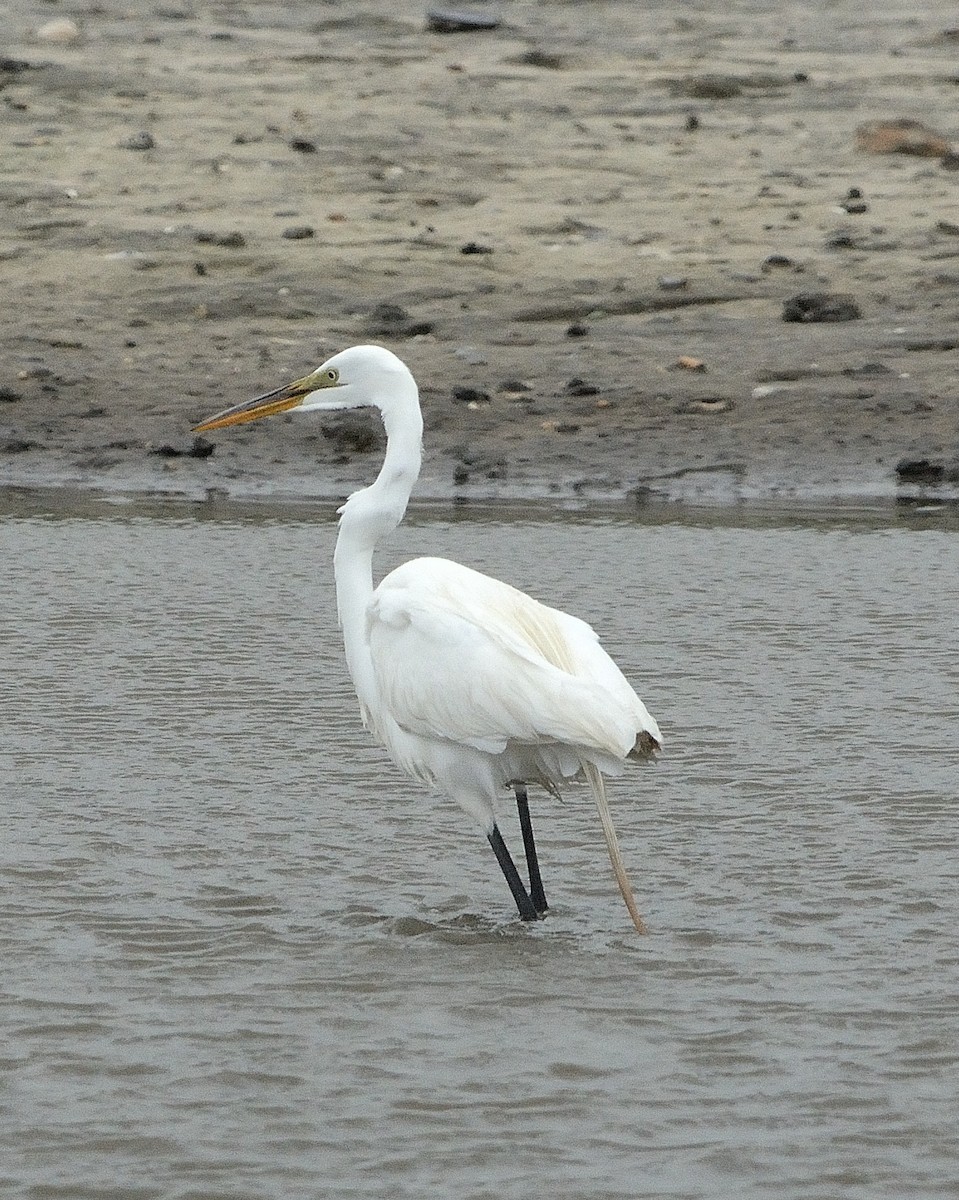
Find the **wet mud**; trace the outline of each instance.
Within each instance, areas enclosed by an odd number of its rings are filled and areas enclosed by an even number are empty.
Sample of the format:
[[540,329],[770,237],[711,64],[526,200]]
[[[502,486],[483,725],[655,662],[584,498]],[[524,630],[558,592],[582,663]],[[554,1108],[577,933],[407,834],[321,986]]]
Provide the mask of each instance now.
[[423,496],[703,498],[955,495],[959,490],[956,352],[959,347],[959,172],[955,155],[959,40],[953,7],[936,2],[908,20],[892,5],[791,6],[788,16],[755,0],[719,11],[705,5],[527,2],[457,6],[480,19],[444,32],[420,4],[356,3],[102,5],[70,8],[74,29],[42,30],[35,6],[13,0],[0,72],[0,113],[7,143],[0,172],[0,257],[5,281],[0,363],[0,484],[205,494],[339,497],[376,470],[382,435],[362,413],[321,422],[289,417],[196,441],[189,426],[207,413],[305,373],[332,351],[363,340],[385,343],[408,362],[420,382],[427,425]]

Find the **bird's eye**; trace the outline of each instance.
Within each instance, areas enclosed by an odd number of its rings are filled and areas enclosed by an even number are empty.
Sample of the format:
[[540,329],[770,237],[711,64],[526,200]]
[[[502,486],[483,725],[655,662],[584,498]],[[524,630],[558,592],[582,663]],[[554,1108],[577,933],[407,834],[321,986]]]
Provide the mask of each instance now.
[[330,368],[332,369],[327,370],[326,375],[327,379],[332,383],[336,383],[339,378],[339,374],[338,370]]

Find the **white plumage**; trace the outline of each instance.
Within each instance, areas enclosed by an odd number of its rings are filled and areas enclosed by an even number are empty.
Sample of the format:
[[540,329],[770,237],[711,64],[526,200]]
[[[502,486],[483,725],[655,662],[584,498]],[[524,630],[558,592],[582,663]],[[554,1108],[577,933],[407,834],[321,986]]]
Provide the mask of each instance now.
[[[496,796],[512,780],[523,779],[553,787],[565,779],[581,774],[583,761],[593,761],[607,773],[619,770],[643,731],[658,741],[658,727],[586,623],[540,603],[514,588],[449,560],[422,557],[395,569],[375,590],[368,607],[367,634],[380,703],[401,729],[424,738],[475,750],[488,757],[492,791],[481,819],[487,832],[494,820]],[[455,799],[457,779],[434,779]],[[530,773],[530,762],[548,764]]]
[[546,909],[527,809],[523,832],[531,880],[526,894],[496,826],[498,800],[505,788],[516,785],[523,820],[527,783],[538,783],[555,794],[568,779],[587,779],[595,796],[617,879],[636,926],[643,929],[625,874],[603,789],[602,773],[618,775],[627,759],[649,757],[662,742],[658,726],[586,622],[540,603],[513,587],[450,560],[429,557],[412,560],[390,572],[374,590],[371,559],[375,545],[399,524],[419,471],[422,423],[415,380],[402,362],[383,347],[361,346],[338,353],[307,377],[266,396],[224,411],[196,428],[212,429],[295,407],[305,411],[373,405],[380,409],[388,436],[385,462],[374,484],[351,496],[342,509],[335,558],[337,600],[349,669],[355,685],[364,722],[402,770],[448,795],[477,820],[491,841],[523,917],[539,915]]

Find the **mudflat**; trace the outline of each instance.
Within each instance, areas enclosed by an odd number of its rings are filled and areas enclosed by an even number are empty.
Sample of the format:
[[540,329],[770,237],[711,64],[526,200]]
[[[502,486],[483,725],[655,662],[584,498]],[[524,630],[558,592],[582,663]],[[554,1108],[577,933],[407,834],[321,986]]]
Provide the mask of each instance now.
[[[422,495],[680,498],[953,496],[959,493],[959,170],[953,147],[959,86],[959,25],[953,5],[937,0],[911,15],[894,3],[771,6],[527,0],[465,6],[496,27],[438,32],[421,2],[47,4],[9,2],[0,74],[3,319],[0,335],[0,484],[210,495],[339,497],[375,473],[382,437],[374,417],[356,413],[322,421],[288,416],[196,440],[189,426],[217,409],[301,376],[342,346],[374,340],[398,352],[419,379],[427,428]],[[922,121],[918,143],[878,146],[863,137],[864,124]]]

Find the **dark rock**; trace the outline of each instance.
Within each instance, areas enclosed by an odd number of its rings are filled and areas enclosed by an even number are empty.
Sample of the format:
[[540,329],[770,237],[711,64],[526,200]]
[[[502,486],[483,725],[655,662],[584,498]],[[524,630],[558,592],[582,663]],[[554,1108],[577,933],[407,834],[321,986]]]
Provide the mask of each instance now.
[[317,152],[317,146],[312,140],[298,137],[294,137],[289,140],[289,148],[300,153],[311,154]]
[[589,333],[589,328],[584,322],[573,322],[566,328],[566,336],[573,338],[586,337]]
[[785,269],[794,267],[794,261],[787,256],[780,254],[771,254],[766,257],[763,262],[761,268],[764,273],[768,273],[775,269]]
[[501,22],[498,17],[469,10],[451,9],[434,7],[428,9],[426,15],[427,29],[434,32],[447,33],[487,31],[497,29]]
[[146,151],[154,148],[156,144],[152,135],[146,131],[141,131],[131,136],[122,143],[122,148],[137,151]]
[[200,231],[195,234],[195,242],[202,244],[208,244],[226,248],[241,248],[246,246],[246,240],[243,234],[238,231],[222,234],[206,231]]
[[459,386],[452,389],[453,399],[461,403],[489,403],[490,399],[489,394],[481,390],[469,387]]
[[959,339],[952,337],[939,338],[910,339],[904,343],[904,348],[911,352],[951,352],[959,348]]
[[900,482],[915,483],[941,483],[945,477],[945,466],[941,463],[934,463],[927,459],[912,460],[908,459],[901,459],[896,465],[896,473]]
[[394,338],[401,337],[411,337],[430,333],[433,329],[433,322],[416,320],[401,306],[386,301],[375,306],[371,311],[367,321],[367,328],[371,334]]
[[0,387],[0,402],[7,403],[13,403],[18,401],[22,398],[22,394],[8,387]]
[[847,195],[841,203],[840,207],[850,214],[862,214],[868,211],[869,207],[867,203],[862,199],[862,194],[861,189],[854,187],[849,189]]
[[827,234],[825,241],[825,245],[827,249],[844,249],[855,248],[857,244],[856,236],[850,228],[841,227]]
[[357,414],[347,413],[324,422],[321,428],[323,437],[334,445],[341,455],[348,456],[355,453],[368,453],[378,449],[382,441],[382,431],[375,424],[369,412]]
[[[199,436],[194,438],[190,446],[185,448],[166,443],[150,448],[149,453],[164,458],[191,457],[196,458],[206,458],[213,454],[216,445],[203,437]],[[118,443],[111,443],[111,445],[118,445]]]
[[540,49],[533,48],[509,60],[516,64],[554,70],[562,69],[566,64],[566,59],[560,54],[547,52]]
[[289,227],[283,230],[282,237],[289,240],[301,240],[310,239],[315,236],[315,231],[313,227],[306,225]]
[[865,378],[893,374],[892,369],[880,363],[869,362],[864,364],[860,367],[849,367],[842,370],[842,375],[853,378]]
[[587,396],[591,396],[599,394],[599,388],[578,377],[574,377],[566,383],[566,390],[569,395],[582,397]]
[[460,248],[460,253],[464,255],[484,255],[493,253],[493,248],[473,241],[469,241]]
[[667,85],[672,95],[703,99],[717,100],[734,98],[742,95],[742,81],[734,75],[705,74],[698,76],[690,76],[668,81]]
[[666,85],[673,95],[698,99],[721,100],[739,97],[746,92],[779,92],[789,83],[785,77],[763,71],[755,71],[741,75],[710,73],[667,80]]
[[787,322],[801,322],[805,323],[824,322],[840,322],[861,318],[861,310],[853,297],[846,294],[814,293],[800,293],[784,302],[782,319]]
[[369,321],[370,326],[380,327],[384,332],[390,327],[407,322],[409,318],[408,312],[400,306],[389,302],[383,302],[376,305],[371,311]]

